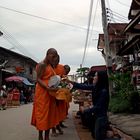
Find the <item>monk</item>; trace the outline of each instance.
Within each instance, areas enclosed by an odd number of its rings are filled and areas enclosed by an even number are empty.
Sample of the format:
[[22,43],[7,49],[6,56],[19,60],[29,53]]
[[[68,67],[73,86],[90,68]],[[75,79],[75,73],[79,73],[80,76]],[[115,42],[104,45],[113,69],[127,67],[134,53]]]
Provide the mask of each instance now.
[[[64,65],[64,73],[63,77],[67,76],[69,74],[70,70],[71,70],[69,65]],[[66,104],[66,109],[65,107],[66,111],[66,115],[68,115],[68,110],[70,106],[68,101]],[[65,128],[66,128],[68,127],[64,125],[62,120],[59,124],[60,124],[60,127]]]
[[[57,100],[56,115],[57,119],[58,117],[59,122],[65,118],[64,115],[65,117],[64,111],[63,111],[65,108],[65,106],[63,102],[65,101],[61,101]],[[63,65],[59,64],[60,60],[60,56],[58,54],[55,60],[54,65],[53,64],[55,74],[60,76],[61,77],[62,77],[64,73],[64,69]],[[56,128],[58,130],[59,134],[63,134],[63,133],[62,129],[61,129],[59,124],[56,125],[56,126],[52,128],[52,136],[58,136],[56,132]]]
[[[64,127],[62,128],[67,127],[63,125],[62,122],[62,120],[63,122],[65,118],[66,120],[67,114],[67,103],[63,100],[59,100],[58,103],[58,107],[57,105],[59,113],[58,116],[59,114],[59,121],[60,121],[59,125],[56,126],[56,128],[59,132],[61,135],[63,133],[61,129],[61,127]],[[55,69],[54,69],[56,74],[62,77],[70,72],[66,71],[64,65],[60,64],[59,63],[59,56],[58,58],[58,63],[55,67]],[[67,65],[66,67],[68,68]]]
[[37,81],[35,89],[35,96],[33,106],[32,116],[31,123],[33,125],[36,127],[39,133],[39,135],[38,140],[43,140],[43,131],[45,132],[44,139],[45,140],[49,140],[49,129],[59,124],[59,120],[56,116],[55,118],[56,112],[56,101],[54,97],[49,94],[49,91],[53,91],[55,92],[58,90],[53,88],[48,88],[48,82],[51,76],[55,75],[54,74],[53,65],[54,67],[56,58],[58,55],[57,51],[53,48],[51,48],[47,51],[45,59],[37,65],[36,69],[37,75]]

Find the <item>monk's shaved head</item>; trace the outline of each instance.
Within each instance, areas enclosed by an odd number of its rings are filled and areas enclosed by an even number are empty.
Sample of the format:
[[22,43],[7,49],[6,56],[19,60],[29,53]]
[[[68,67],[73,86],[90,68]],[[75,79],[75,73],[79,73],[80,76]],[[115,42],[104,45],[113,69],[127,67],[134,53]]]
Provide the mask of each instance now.
[[50,54],[56,54],[57,56],[57,50],[53,48],[49,48],[47,51],[47,55]]
[[[54,48],[49,48],[47,51],[46,56],[44,60],[44,63],[49,64],[54,67],[55,67],[57,58],[58,56],[57,50]],[[59,62],[58,61],[58,63],[59,63]]]

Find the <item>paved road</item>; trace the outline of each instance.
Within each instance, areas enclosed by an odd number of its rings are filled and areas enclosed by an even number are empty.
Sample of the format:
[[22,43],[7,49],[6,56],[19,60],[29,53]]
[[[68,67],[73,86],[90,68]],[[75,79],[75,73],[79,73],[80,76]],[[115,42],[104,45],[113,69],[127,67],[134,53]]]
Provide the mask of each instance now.
[[[26,104],[28,105],[23,105],[19,107],[14,108],[10,108],[6,110],[0,110],[0,140],[37,140],[38,136],[38,134],[36,130],[33,126],[30,125],[31,114],[32,110],[32,104]],[[79,140],[79,138],[75,129],[75,127],[72,118],[72,113],[73,111],[78,109],[78,106],[77,106],[72,103],[71,105],[71,109],[69,111],[68,119],[66,119],[65,124],[69,127],[64,129],[64,134],[57,137],[50,137],[50,140]]]

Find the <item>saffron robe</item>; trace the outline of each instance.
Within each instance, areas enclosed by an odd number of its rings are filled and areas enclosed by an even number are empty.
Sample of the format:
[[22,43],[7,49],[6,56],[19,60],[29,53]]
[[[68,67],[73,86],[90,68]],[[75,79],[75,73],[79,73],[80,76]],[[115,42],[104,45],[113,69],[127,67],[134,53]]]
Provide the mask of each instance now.
[[[46,89],[42,87],[38,82],[36,85],[35,92],[35,96],[33,106],[32,116],[31,123],[33,125],[39,130],[47,130],[59,124],[59,117],[57,115],[57,105],[55,97],[51,96]],[[47,67],[46,65],[45,71],[42,76],[41,79],[44,83],[45,82],[47,86],[49,81],[50,77],[54,75],[54,73],[51,66],[49,64]]]
[[[58,112],[57,112],[59,119],[60,122],[64,120],[65,118],[66,120],[67,114],[67,104],[65,100],[58,100],[58,105],[57,106]],[[58,64],[56,68],[54,70],[56,74],[62,77],[65,73],[64,66],[62,64]]]

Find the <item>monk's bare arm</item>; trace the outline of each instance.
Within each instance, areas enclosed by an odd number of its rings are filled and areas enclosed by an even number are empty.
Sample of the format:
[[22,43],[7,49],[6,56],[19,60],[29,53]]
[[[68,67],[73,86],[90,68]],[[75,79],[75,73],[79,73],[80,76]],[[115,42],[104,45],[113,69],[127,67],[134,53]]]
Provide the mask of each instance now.
[[37,75],[37,82],[44,88],[49,91],[56,91],[59,89],[57,88],[49,88],[46,84],[46,83],[41,80],[43,79],[41,79],[45,70],[46,66],[44,63],[40,63],[38,66]]
[[37,73],[37,81],[43,88],[47,89],[47,87],[46,83],[41,80],[43,79],[41,79],[45,70],[46,66],[44,63],[40,63],[38,66]]

